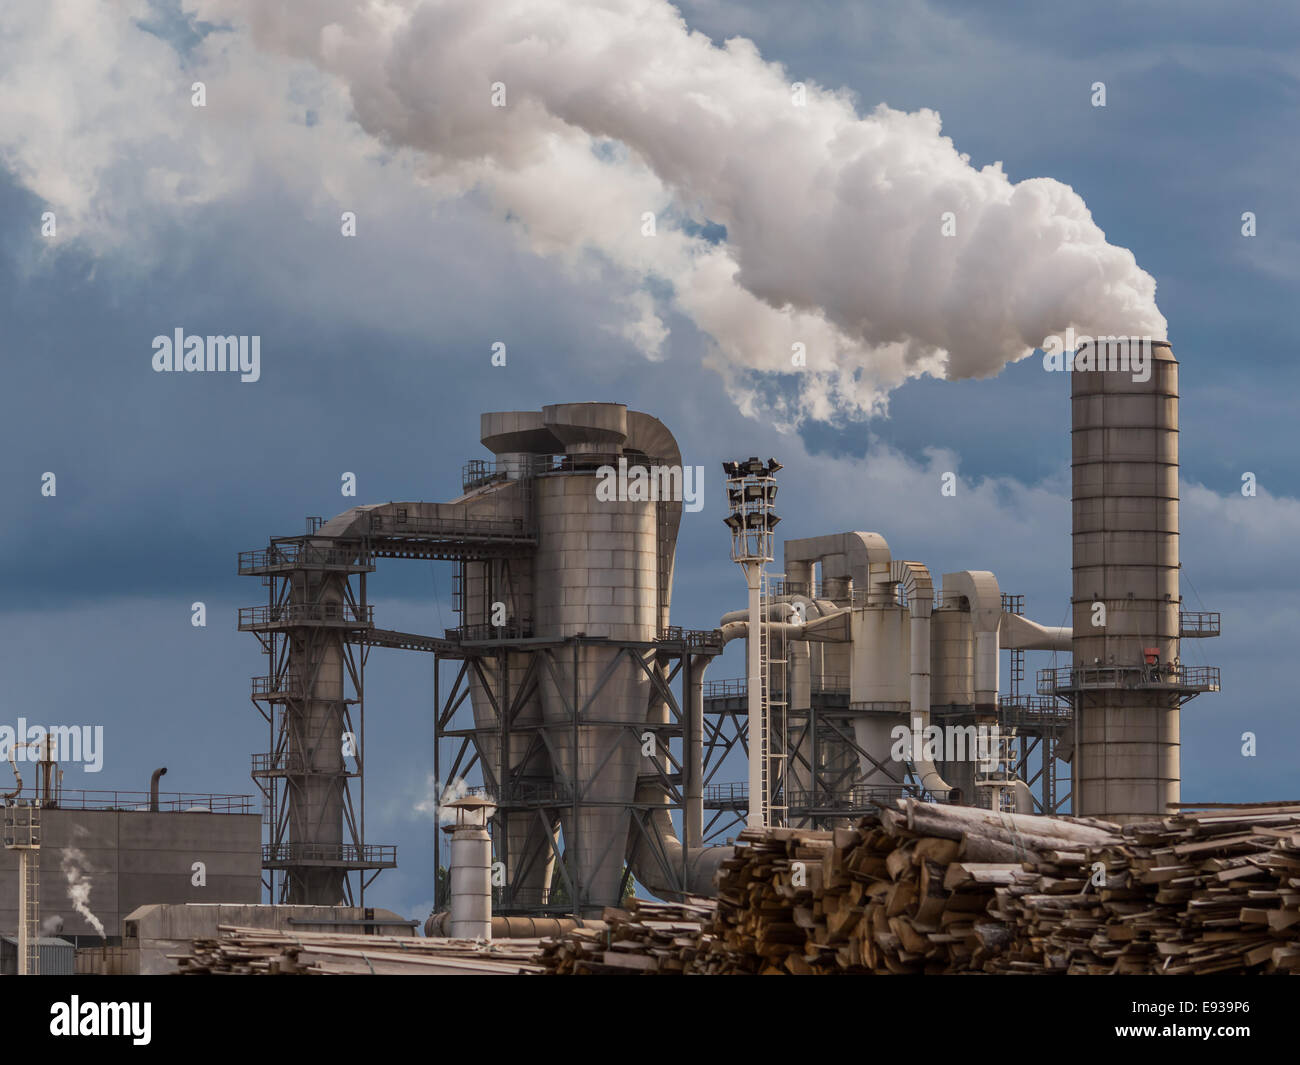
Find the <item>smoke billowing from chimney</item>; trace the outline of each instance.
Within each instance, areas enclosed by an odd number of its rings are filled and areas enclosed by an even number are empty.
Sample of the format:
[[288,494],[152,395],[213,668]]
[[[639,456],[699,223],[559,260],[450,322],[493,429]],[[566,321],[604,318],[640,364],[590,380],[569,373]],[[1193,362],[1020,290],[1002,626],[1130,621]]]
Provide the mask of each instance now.
[[[752,407],[763,394],[754,371],[798,373],[774,404],[793,419],[865,413],[882,406],[892,388],[923,372],[955,378],[990,376],[1071,325],[1082,333],[1166,336],[1166,322],[1154,303],[1155,284],[1127,249],[1109,245],[1080,196],[1059,181],[1041,177],[1012,183],[996,163],[977,169],[941,132],[939,114],[878,108],[860,115],[848,93],[807,84],[804,106],[796,106],[793,74],[762,58],[752,42],[737,37],[717,47],[662,0],[453,0],[362,5],[352,0],[307,0],[280,6],[253,0],[198,0],[200,18],[247,20],[259,46],[306,59],[346,81],[362,127],[389,145],[414,149],[429,160],[432,184],[451,194],[477,187],[521,227],[534,250],[585,265],[591,252],[628,282],[626,336],[649,356],[658,358],[667,308],[685,315],[717,343],[709,363],[726,377],[738,401]],[[655,212],[655,236],[643,236],[643,213]],[[493,85],[504,90],[506,107],[492,106]],[[805,344],[806,368],[791,353]]]

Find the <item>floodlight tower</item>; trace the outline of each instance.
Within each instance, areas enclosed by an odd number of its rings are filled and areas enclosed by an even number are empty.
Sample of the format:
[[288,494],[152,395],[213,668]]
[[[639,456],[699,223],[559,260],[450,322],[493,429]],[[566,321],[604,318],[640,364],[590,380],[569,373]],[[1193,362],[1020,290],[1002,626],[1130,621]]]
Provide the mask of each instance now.
[[761,586],[764,565],[773,559],[773,529],[780,519],[773,510],[777,489],[773,474],[783,467],[773,458],[765,464],[755,456],[747,460],[723,462],[730,512],[725,521],[732,534],[731,559],[740,564],[745,574],[748,587],[748,664],[747,675],[748,725],[748,805],[747,828],[765,828],[768,821],[768,762],[769,756],[766,693],[763,689]]
[[[8,759],[15,777],[15,789],[0,796],[0,804],[3,808],[3,849],[16,851],[18,859],[18,975],[39,975],[40,901],[39,897],[41,829],[41,810],[43,806],[57,806],[62,773],[54,774],[54,739],[50,734],[40,741],[11,744]],[[22,801],[23,784],[14,753],[16,749],[30,747],[41,749],[34,800]]]

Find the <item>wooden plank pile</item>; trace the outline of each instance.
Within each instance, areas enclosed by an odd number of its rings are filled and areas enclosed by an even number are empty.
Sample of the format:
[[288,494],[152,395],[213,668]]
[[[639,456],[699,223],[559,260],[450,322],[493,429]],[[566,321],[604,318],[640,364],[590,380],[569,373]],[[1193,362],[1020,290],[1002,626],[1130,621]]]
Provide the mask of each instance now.
[[692,971],[697,954],[711,939],[708,930],[712,925],[717,907],[715,900],[693,898],[679,904],[635,899],[629,900],[626,909],[606,908],[603,913],[603,927],[574,929],[557,938],[545,940],[537,960],[549,975],[621,974],[626,975],[677,975]]
[[990,971],[1054,971],[1080,974],[1127,973],[1199,974],[1263,972],[1300,973],[1300,804],[1264,804],[1181,811],[1167,818],[1126,826],[1120,841],[1081,853],[1045,853],[1033,874],[1023,873],[999,889],[991,913],[1006,923],[1013,935],[1007,950],[989,966]]
[[219,925],[219,939],[195,939],[188,954],[168,955],[177,961],[180,975],[511,975],[543,972],[533,960],[541,945],[538,939],[506,940],[485,944],[467,940],[281,931]]

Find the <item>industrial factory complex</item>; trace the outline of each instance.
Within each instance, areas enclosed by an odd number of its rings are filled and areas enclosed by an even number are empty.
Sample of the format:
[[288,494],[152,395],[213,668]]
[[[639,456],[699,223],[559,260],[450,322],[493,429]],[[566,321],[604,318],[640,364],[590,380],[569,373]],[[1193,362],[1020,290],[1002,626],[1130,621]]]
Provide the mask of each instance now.
[[[481,415],[481,453],[462,468],[463,493],[450,501],[364,504],[238,555],[238,570],[265,589],[265,602],[239,610],[238,628],[255,638],[266,663],[251,680],[250,699],[267,724],[268,748],[251,756],[258,798],[160,792],[160,770],[142,794],[63,792],[51,747],[29,755],[37,770],[4,795],[4,850],[0,857],[0,931],[11,933],[10,972],[71,964],[82,972],[175,972],[177,958],[231,925],[246,935],[311,934],[339,943],[351,935],[488,943],[601,926],[632,892],[676,905],[715,899],[739,849],[793,832],[834,843],[882,810],[970,810],[1038,841],[1156,821],[1177,812],[1180,795],[1179,719],[1184,702],[1220,688],[1218,668],[1183,664],[1182,641],[1219,635],[1219,614],[1186,610],[1179,581],[1178,364],[1169,343],[1154,342],[1147,377],[1109,369],[1072,374],[1073,580],[1070,627],[1044,625],[1028,616],[1011,574],[944,570],[942,560],[915,559],[883,529],[777,531],[779,461],[719,453],[733,560],[743,572],[749,600],[721,605],[715,628],[676,626],[671,610],[676,544],[683,511],[683,456],[667,425],[617,402],[575,402]],[[366,838],[365,673],[375,646],[434,656],[429,763],[442,793],[443,827],[418,856]],[[403,560],[447,562],[453,569],[457,626],[434,636],[386,629],[367,596],[367,575]],[[400,861],[438,870],[435,913],[410,916],[366,907],[366,888]],[[733,640],[747,649],[743,679],[709,677],[710,667]],[[77,880],[94,873],[95,913],[77,903]],[[1026,654],[1038,650],[1069,664],[1031,669]],[[996,831],[983,845],[1001,854]]]

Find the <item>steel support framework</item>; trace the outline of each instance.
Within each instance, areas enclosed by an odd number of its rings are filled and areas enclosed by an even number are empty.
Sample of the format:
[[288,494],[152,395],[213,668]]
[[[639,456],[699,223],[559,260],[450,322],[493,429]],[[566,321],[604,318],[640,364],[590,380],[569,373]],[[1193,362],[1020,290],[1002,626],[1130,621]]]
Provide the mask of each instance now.
[[[260,576],[267,589],[267,607],[240,610],[240,630],[255,633],[269,662],[268,673],[253,679],[251,699],[269,725],[269,753],[252,756],[252,776],[262,792],[267,839],[263,851],[263,882],[271,902],[364,905],[364,892],[383,869],[396,866],[395,848],[368,846],[364,838],[364,674],[373,622],[366,596],[366,576],[376,567],[366,542],[324,540],[304,537],[275,540],[267,551],[241,554],[240,573]],[[341,690],[329,674],[332,669],[341,673]]]
[[[786,721],[776,721],[772,732],[788,737],[779,757],[772,791],[787,808],[783,822],[785,826],[816,829],[842,827],[876,809],[876,804],[904,796],[924,797],[922,790],[913,784],[885,785],[865,782],[861,768],[864,761],[878,770],[884,766],[855,740],[853,718],[868,711],[850,709],[847,688],[813,688],[809,708],[781,708]],[[704,725],[705,807],[712,815],[704,832],[705,843],[725,841],[732,827],[744,827],[749,791],[743,783],[713,783],[728,756],[735,750],[748,757],[745,681],[726,680],[706,685]],[[796,765],[807,776],[808,788],[796,788],[787,783]]]
[[[323,518],[308,517],[306,535],[272,538],[267,548],[239,553],[238,573],[260,577],[267,590],[267,606],[240,609],[239,629],[255,633],[270,663],[266,674],[253,679],[251,699],[269,725],[270,752],[253,756],[252,774],[263,795],[267,838],[263,855],[264,884],[272,901],[329,904],[364,900],[364,892],[383,869],[396,867],[395,847],[364,843],[364,672],[370,646],[439,653],[454,649],[459,632],[447,639],[376,629],[366,594],[366,577],[380,557],[429,561],[503,560],[529,555],[537,546],[526,496],[524,518],[424,520],[406,504],[390,504],[367,512],[358,537],[322,536]],[[342,691],[322,689],[322,670],[327,662],[341,675]]]
[[[589,897],[587,871],[579,867],[577,841],[565,839],[560,847],[558,828],[561,813],[572,814],[569,823],[577,826],[582,809],[612,804],[593,802],[579,783],[561,773],[556,723],[524,725],[516,721],[520,711],[535,694],[544,673],[551,680],[563,704],[571,765],[579,766],[578,746],[584,726],[625,728],[641,747],[648,732],[655,737],[650,771],[638,780],[658,784],[663,801],[618,803],[629,811],[629,831],[647,844],[666,881],[687,893],[686,847],[681,848],[682,864],[674,867],[650,821],[666,810],[684,833],[686,797],[692,786],[689,752],[693,738],[691,719],[672,689],[680,677],[683,691],[689,693],[693,679],[722,648],[720,634],[669,629],[657,641],[620,643],[601,638],[466,640],[437,656],[435,667],[435,777],[439,787],[475,773],[496,805],[490,824],[495,858],[511,874],[497,890],[492,909],[498,914],[580,914],[597,902]],[[536,902],[517,898],[532,866],[512,861],[505,818],[518,813],[534,814],[555,862],[556,875],[567,894],[567,903]],[[631,662],[647,676],[649,688],[645,719],[640,721],[612,721],[600,717],[602,688],[624,662]],[[616,650],[596,684],[582,692],[578,679],[579,649],[585,645]],[[542,785],[522,775],[534,752],[548,753],[555,777]],[[508,686],[507,655],[527,651],[530,664],[512,691]],[[491,709],[487,725],[474,725],[470,695],[472,678]],[[435,833],[435,866],[442,868],[442,840]],[[518,736],[527,737],[523,755],[510,756]],[[602,856],[627,842],[611,837]],[[484,754],[491,746],[499,752],[495,764]],[[438,886],[435,909],[447,903]],[[443,666],[456,664],[448,685]],[[658,707],[666,709],[666,720],[656,720]],[[604,763],[588,775],[594,781]]]

